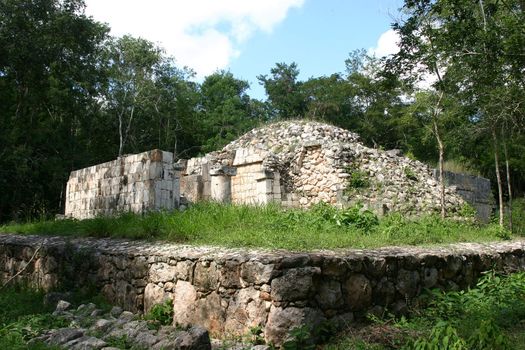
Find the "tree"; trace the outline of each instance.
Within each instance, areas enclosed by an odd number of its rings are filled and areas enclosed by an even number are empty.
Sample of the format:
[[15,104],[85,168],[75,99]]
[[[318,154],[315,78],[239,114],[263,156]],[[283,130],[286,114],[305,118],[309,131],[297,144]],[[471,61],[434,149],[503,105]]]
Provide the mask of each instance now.
[[86,134],[82,128],[96,115],[98,88],[104,77],[99,69],[100,50],[108,31],[107,27],[85,16],[83,0],[34,0],[28,1],[0,0],[0,94],[2,102],[0,109],[0,188],[0,220],[46,214],[49,210],[58,208],[69,171],[89,161]]
[[118,122],[118,132],[119,140],[118,157],[122,156],[124,149],[132,131],[132,127],[137,114],[145,111],[144,107],[148,101],[155,98],[155,74],[162,61],[162,51],[146,40],[129,36],[112,40],[108,43],[106,61],[109,80],[105,93],[105,101],[109,112],[115,116]]
[[[524,85],[523,72],[525,57],[523,53],[525,21],[522,2],[514,0],[505,1],[487,0],[470,1],[464,0],[424,0],[410,1],[406,0],[404,8],[409,17],[401,24],[396,24],[395,29],[401,34],[401,54],[396,56],[396,62],[410,69],[421,67],[434,67],[438,80],[436,87],[440,91],[458,96],[461,100],[461,104],[473,106],[473,112],[470,117],[471,133],[485,132],[486,136],[492,139],[495,174],[497,179],[500,214],[500,225],[503,226],[503,189],[499,163],[500,130],[507,124],[516,124],[516,119],[523,114],[523,107],[519,101],[510,102],[509,96],[519,91],[518,96],[522,94]],[[510,170],[506,179],[510,183]],[[512,108],[505,108],[508,103]]]
[[200,88],[201,97],[200,106],[200,111],[201,129],[200,134],[202,146],[201,150],[205,152],[216,150],[233,140],[243,132],[245,132],[256,125],[257,121],[257,116],[251,111],[254,106],[246,92],[249,87],[248,82],[235,78],[232,73],[225,71],[218,71],[211,75],[206,77]]
[[270,103],[278,117],[282,119],[303,118],[306,111],[306,100],[302,88],[302,83],[297,80],[299,74],[299,70],[296,63],[294,62],[289,65],[285,63],[277,63],[275,67],[270,70],[271,76],[263,75],[259,75],[257,78],[264,87]]

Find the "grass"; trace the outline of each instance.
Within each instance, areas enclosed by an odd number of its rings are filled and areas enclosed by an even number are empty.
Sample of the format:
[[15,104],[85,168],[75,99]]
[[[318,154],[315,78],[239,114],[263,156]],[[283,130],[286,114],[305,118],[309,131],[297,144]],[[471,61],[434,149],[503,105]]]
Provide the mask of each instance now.
[[249,247],[303,251],[322,249],[353,248],[370,248],[393,245],[427,245],[460,242],[478,242],[499,240],[510,237],[507,232],[503,232],[495,225],[481,225],[468,220],[460,221],[442,220],[436,216],[426,216],[416,219],[411,219],[398,214],[393,214],[379,219],[372,213],[357,206],[346,210],[338,210],[327,205],[320,204],[310,210],[290,209],[286,210],[276,205],[261,206],[257,207],[240,205],[223,205],[215,203],[198,203],[183,212],[153,212],[143,215],[124,213],[114,218],[100,217],[81,221],[75,220],[39,221],[21,224],[9,224],[0,226],[0,232],[4,233],[102,237],[163,240],[194,245],[212,245],[232,247]]
[[429,350],[449,349],[462,350],[472,349],[483,350],[498,350],[525,349],[525,272],[517,273],[506,276],[501,276],[489,271],[480,280],[475,287],[466,291],[445,293],[437,290],[428,292],[419,307],[413,310],[409,317],[395,318],[388,316],[382,319],[375,318],[372,322],[359,328],[350,328],[322,347],[325,350],[360,349],[365,350],[398,349],[414,350],[418,349]]

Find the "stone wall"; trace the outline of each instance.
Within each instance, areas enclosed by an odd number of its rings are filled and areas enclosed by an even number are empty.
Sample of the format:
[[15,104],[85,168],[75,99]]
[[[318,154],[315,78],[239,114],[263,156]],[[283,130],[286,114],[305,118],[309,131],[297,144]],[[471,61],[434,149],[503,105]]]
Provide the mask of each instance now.
[[71,172],[66,189],[65,216],[81,219],[90,218],[100,215],[109,215],[118,212],[131,211],[137,213],[142,213],[149,210],[168,209],[177,208],[179,203],[179,172],[174,166],[172,153],[158,150],[153,150],[148,152],[120,157],[116,160],[78,170]]
[[[458,194],[476,210],[478,218],[485,222],[489,222],[494,206],[494,200],[491,188],[490,180],[482,177],[445,171],[444,174],[446,185],[455,187]],[[436,179],[439,179],[439,173],[437,169],[434,169],[434,175]]]
[[174,302],[174,321],[180,325],[194,324],[205,326],[214,336],[240,335],[248,333],[251,327],[262,327],[266,341],[280,344],[292,328],[308,323],[316,324],[326,319],[341,324],[350,323],[364,316],[366,312],[380,313],[387,309],[391,312],[403,313],[424,288],[459,289],[474,283],[481,272],[494,268],[507,271],[525,270],[525,241],[517,241],[486,244],[461,244],[432,248],[388,248],[372,250],[350,250],[331,252],[295,253],[284,251],[264,251],[187,246],[136,241],[50,238],[31,236],[0,235],[0,280],[5,281],[20,272],[16,279],[47,290],[61,285],[67,288],[92,285],[102,292],[110,301],[133,311],[146,311],[154,304],[170,297]]
[[262,157],[253,149],[241,149],[236,150],[233,166],[236,170],[235,175],[231,177],[231,198],[233,203],[238,204],[266,204],[273,201],[280,202],[281,198],[280,176],[278,172],[271,171],[264,166]]

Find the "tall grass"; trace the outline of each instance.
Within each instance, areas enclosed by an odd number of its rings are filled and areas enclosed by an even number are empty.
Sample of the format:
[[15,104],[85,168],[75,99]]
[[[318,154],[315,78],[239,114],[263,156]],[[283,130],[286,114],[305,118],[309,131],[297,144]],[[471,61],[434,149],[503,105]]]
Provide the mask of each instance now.
[[0,226],[0,232],[9,233],[74,236],[105,237],[164,240],[195,245],[214,245],[232,247],[250,247],[297,250],[301,251],[321,249],[377,247],[391,245],[422,245],[454,242],[499,240],[503,236],[496,225],[479,225],[468,220],[462,221],[442,220],[436,216],[426,216],[416,219],[407,218],[399,214],[392,214],[378,220],[371,212],[356,207],[345,210],[338,210],[327,205],[319,205],[310,210],[284,209],[277,205],[258,206],[232,205],[225,205],[214,203],[199,203],[182,212],[153,212],[143,215],[124,213],[116,217],[100,217],[81,221],[75,220],[42,221]]

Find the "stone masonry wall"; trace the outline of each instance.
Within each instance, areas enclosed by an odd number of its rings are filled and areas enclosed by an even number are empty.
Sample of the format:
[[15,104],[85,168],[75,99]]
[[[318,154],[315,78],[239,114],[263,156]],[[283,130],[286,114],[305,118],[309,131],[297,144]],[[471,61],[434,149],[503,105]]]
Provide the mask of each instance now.
[[241,148],[236,151],[233,165],[236,169],[235,175],[231,177],[231,194],[232,202],[236,204],[266,204],[273,201],[280,202],[281,198],[280,176],[278,172],[273,172],[266,168],[263,163],[263,158],[258,154],[256,150],[248,148],[246,149]]
[[79,219],[91,218],[100,215],[108,215],[124,211],[131,211],[137,213],[142,213],[148,210],[169,209],[177,208],[179,203],[179,173],[174,166],[172,153],[157,150],[121,157],[116,160],[74,171],[70,175],[66,191],[66,204],[65,215],[71,217]]
[[494,268],[507,271],[525,270],[525,241],[518,241],[483,244],[466,243],[434,248],[388,248],[372,250],[350,250],[331,252],[294,253],[285,251],[265,251],[185,246],[181,245],[105,239],[67,239],[55,237],[0,235],[0,279],[2,283],[19,273],[15,280],[48,290],[58,286],[69,288],[90,285],[97,288],[112,302],[132,311],[148,311],[154,304],[170,297],[174,302],[174,322],[181,325],[194,324],[204,326],[216,337],[247,334],[252,326],[262,327],[266,341],[279,345],[291,329],[306,323],[315,324],[327,319],[342,325],[363,317],[366,312],[380,313],[387,308],[390,312],[403,313],[424,288],[461,289],[474,283],[481,272]]
[[[477,215],[482,221],[487,222],[489,221],[494,207],[494,200],[491,188],[490,180],[482,177],[445,171],[444,174],[445,182],[447,186],[455,186],[457,193],[468,203],[476,209]],[[437,169],[434,169],[434,175],[437,180],[439,177],[439,173]]]

